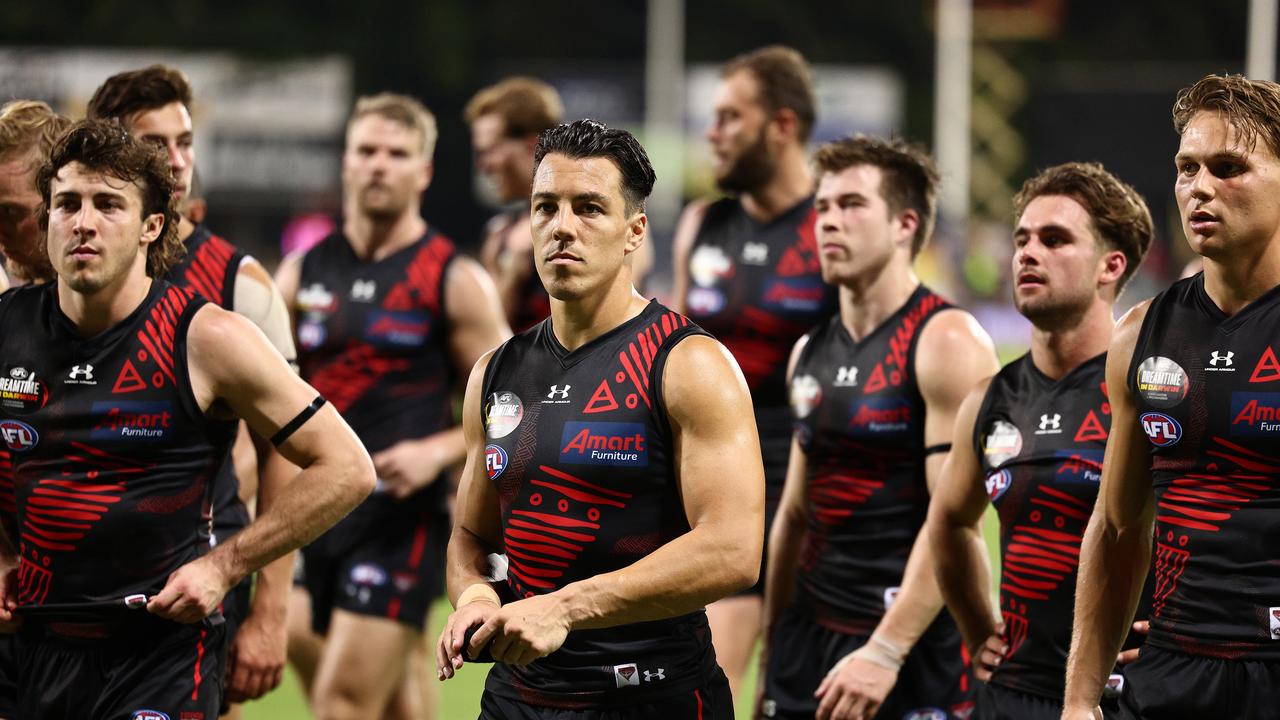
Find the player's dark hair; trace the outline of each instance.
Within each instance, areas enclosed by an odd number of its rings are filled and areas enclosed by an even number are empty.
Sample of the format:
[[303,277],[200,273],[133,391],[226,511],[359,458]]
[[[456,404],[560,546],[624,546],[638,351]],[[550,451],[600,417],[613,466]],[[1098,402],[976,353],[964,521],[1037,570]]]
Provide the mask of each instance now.
[[42,199],[42,206],[39,214],[41,231],[47,231],[52,181],[62,168],[72,163],[78,163],[88,169],[135,185],[139,188],[142,200],[142,218],[162,213],[164,221],[160,236],[147,247],[146,270],[150,277],[162,277],[183,255],[186,248],[178,236],[178,216],[173,199],[175,183],[164,153],[153,145],[133,138],[120,122],[114,120],[88,119],[74,124],[55,144],[48,160],[38,172],[36,183]]
[[793,48],[781,45],[772,45],[737,56],[726,63],[721,69],[721,78],[727,77],[739,71],[747,71],[757,80],[760,92],[760,100],[770,116],[784,108],[794,112],[798,119],[798,138],[801,143],[807,142],[816,121],[816,100],[811,69],[802,54]]
[[1095,232],[1109,248],[1122,252],[1126,258],[1126,268],[1117,285],[1117,295],[1137,270],[1152,241],[1154,233],[1153,221],[1145,201],[1134,188],[1115,177],[1100,164],[1072,162],[1048,168],[1026,181],[1014,198],[1015,222],[1019,219],[1033,199],[1041,196],[1058,195],[1069,197],[1079,203],[1089,214]]
[[535,174],[543,158],[552,152],[573,159],[600,157],[610,159],[621,172],[621,190],[628,212],[642,210],[656,180],[656,175],[645,150],[634,136],[624,130],[608,127],[602,123],[587,118],[556,126],[541,133],[534,154],[534,170]]
[[473,123],[481,116],[494,114],[502,119],[504,135],[511,138],[519,138],[538,134],[560,123],[563,115],[563,106],[558,93],[551,85],[531,77],[516,76],[505,79],[478,92],[468,103],[463,114],[468,123]]
[[914,210],[919,218],[919,223],[911,244],[911,258],[916,257],[931,236],[935,224],[940,175],[932,158],[926,151],[899,138],[886,139],[859,134],[822,145],[814,154],[813,161],[818,174],[837,173],[854,166],[867,165],[879,168],[881,174],[880,193],[893,214],[909,209]]
[[1239,135],[1241,142],[1248,151],[1252,151],[1259,136],[1263,138],[1272,154],[1280,158],[1280,84],[1270,81],[1252,80],[1240,75],[1208,75],[1177,94],[1172,113],[1175,130],[1181,135],[1196,114],[1202,111],[1220,112]]
[[192,100],[192,91],[186,76],[177,69],[157,64],[138,70],[124,72],[111,76],[96,90],[89,102],[86,113],[87,118],[116,119],[127,122],[138,113],[158,109],[177,101],[190,111]]

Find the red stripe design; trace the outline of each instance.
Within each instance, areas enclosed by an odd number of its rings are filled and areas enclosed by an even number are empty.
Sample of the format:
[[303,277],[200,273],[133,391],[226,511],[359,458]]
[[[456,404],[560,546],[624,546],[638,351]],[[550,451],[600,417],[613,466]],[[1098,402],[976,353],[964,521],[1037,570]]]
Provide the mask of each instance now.
[[1073,530],[1061,530],[1027,524],[1020,524],[1012,526],[1002,565],[1001,591],[1027,600],[1046,600],[1078,566],[1083,531],[1088,519],[1089,506],[1086,502],[1051,487],[1041,485],[1036,488],[1038,495],[1051,497],[1033,497],[1031,503],[1057,513],[1061,516],[1052,520],[1046,517],[1046,523],[1071,518],[1077,521]]
[[205,651],[204,642],[207,632],[206,630],[202,629],[197,644],[196,657],[193,675],[194,685],[190,700],[195,701],[199,699],[198,695],[202,680],[201,666]]
[[696,688],[694,692],[697,708],[697,720],[703,720],[703,702],[699,692]]

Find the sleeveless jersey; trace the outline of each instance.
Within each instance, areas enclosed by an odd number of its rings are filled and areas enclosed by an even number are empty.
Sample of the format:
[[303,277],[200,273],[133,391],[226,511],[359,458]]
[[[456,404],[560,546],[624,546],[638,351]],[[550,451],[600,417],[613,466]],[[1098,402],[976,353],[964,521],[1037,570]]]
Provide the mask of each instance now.
[[118,324],[92,338],[81,338],[57,305],[56,283],[19,289],[0,305],[0,432],[11,455],[16,491],[16,524],[20,557],[18,605],[55,607],[77,603],[119,602],[128,595],[158,593],[172,572],[209,550],[211,483],[233,440],[235,422],[207,419],[191,392],[185,339],[192,318],[205,301],[158,279],[138,308]]
[[[169,282],[225,309],[234,310],[234,297],[236,281],[241,264],[248,255],[243,250],[217,235],[212,234],[205,225],[199,224],[184,242],[186,253],[181,261],[173,266],[165,277]],[[239,497],[239,482],[229,454],[214,483],[213,513],[214,517],[214,536],[218,541],[222,541],[247,526],[250,521],[248,510]]]
[[[430,229],[421,239],[385,258],[373,262],[360,259],[342,233],[332,234],[304,255],[295,306],[301,375],[345,418],[369,452],[374,454],[402,440],[425,437],[454,425],[450,395],[457,377],[448,344],[449,330],[444,303],[444,284],[448,265],[456,255],[452,241]],[[405,501],[444,507],[448,483],[434,482]],[[352,514],[359,516],[378,513],[400,503],[382,491],[377,491]]]
[[1156,523],[1154,564],[1157,571],[1149,643],[1163,649],[1207,657],[1280,661],[1280,566],[1275,549],[1280,546],[1280,360],[1277,355],[1280,329],[1280,287],[1275,288],[1229,318],[1206,295],[1202,273],[1174,284],[1152,301],[1139,334],[1128,377],[1140,423],[1151,444]]
[[[505,343],[492,357],[483,385],[487,472],[499,495],[510,591],[518,598],[553,592],[570,583],[628,566],[690,529],[681,501],[674,466],[675,452],[662,395],[663,369],[671,347],[690,335],[705,334],[700,328],[654,301],[635,317],[570,353],[554,337],[550,319]],[[707,681],[716,668],[705,614],[700,610],[680,617],[601,629],[571,631],[561,649],[523,668],[496,663],[485,684],[489,692],[537,705],[566,708],[598,708],[645,702],[694,689]]]
[[813,200],[810,196],[769,223],[761,225],[748,216],[736,198],[724,198],[709,205],[689,254],[689,287],[684,303],[690,318],[722,342],[734,356],[746,377],[754,402],[769,495],[775,502],[784,481],[791,434],[786,392],[786,369],[792,345],[805,333],[837,312],[837,289],[822,280],[814,231]]
[[854,635],[872,631],[899,588],[910,550],[925,520],[929,499],[924,463],[924,404],[913,373],[916,342],[926,321],[950,305],[921,284],[902,307],[860,342],[853,340],[837,315],[813,330],[798,359],[791,384],[791,401],[798,441],[806,456],[807,529],[801,552],[798,601],[810,607],[817,621],[828,628]]

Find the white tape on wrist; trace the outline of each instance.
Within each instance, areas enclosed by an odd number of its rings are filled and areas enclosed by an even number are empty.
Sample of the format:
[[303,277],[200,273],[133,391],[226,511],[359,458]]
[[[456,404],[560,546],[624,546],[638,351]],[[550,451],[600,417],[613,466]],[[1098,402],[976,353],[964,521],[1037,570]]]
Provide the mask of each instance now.
[[472,602],[479,600],[484,600],[489,601],[496,605],[501,606],[501,601],[496,591],[488,583],[476,583],[465,589],[459,596],[455,607],[460,608]]
[[865,644],[853,653],[855,657],[875,664],[892,671],[897,672],[902,668],[906,653],[903,649],[878,634],[873,634]]

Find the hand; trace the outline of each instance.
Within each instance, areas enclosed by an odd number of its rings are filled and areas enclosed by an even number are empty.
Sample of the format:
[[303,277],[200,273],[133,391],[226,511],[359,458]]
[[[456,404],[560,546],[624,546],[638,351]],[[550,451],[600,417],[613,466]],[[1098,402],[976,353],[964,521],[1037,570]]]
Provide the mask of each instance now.
[[397,499],[403,499],[436,481],[446,464],[431,437],[402,441],[373,455],[374,468],[379,479],[383,481],[388,492]]
[[991,677],[995,669],[1000,665],[1008,651],[1008,645],[1003,641],[1001,628],[997,628],[993,634],[988,637],[978,646],[970,650],[972,666],[975,678],[986,683]]
[[[1121,665],[1126,665],[1138,659],[1140,653],[1141,647],[1121,651],[1117,657],[1117,663]],[[1145,637],[1149,632],[1149,621],[1135,621],[1132,625],[1132,631]]]
[[478,650],[490,642],[490,651],[496,661],[511,665],[524,666],[559,649],[567,636],[569,630],[568,621],[563,612],[559,597],[550,594],[535,596],[507,604],[491,615],[473,637],[470,646],[471,651]]
[[820,701],[815,720],[860,720],[872,718],[896,683],[898,672],[859,657],[860,649],[844,657],[829,671],[814,694]]
[[20,629],[24,619],[14,611],[17,607],[18,579],[18,570],[16,562],[12,567],[5,569],[0,569],[0,633],[13,633]]
[[242,702],[259,698],[277,687],[281,682],[286,661],[287,637],[284,609],[276,613],[252,610],[237,633],[228,652],[226,698],[228,702]]
[[216,563],[210,560],[211,555],[205,555],[181,567],[170,575],[163,589],[147,603],[147,611],[167,619],[188,624],[199,622],[213,613],[234,584]]
[[463,641],[466,631],[471,628],[482,625],[500,609],[500,605],[488,599],[477,599],[458,608],[447,620],[437,644],[437,677],[441,682],[450,678],[464,665],[463,651]]
[[1092,708],[1065,708],[1061,716],[1061,720],[1105,720],[1105,717],[1100,707]]

